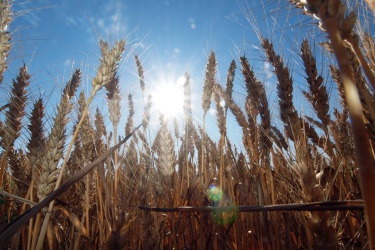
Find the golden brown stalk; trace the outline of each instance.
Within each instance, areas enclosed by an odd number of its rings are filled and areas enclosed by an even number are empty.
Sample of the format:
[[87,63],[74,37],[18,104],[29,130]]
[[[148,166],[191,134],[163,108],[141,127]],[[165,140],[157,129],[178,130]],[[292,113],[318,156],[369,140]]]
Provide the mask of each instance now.
[[9,42],[11,38],[9,34],[8,28],[9,24],[12,20],[12,16],[11,7],[13,1],[9,0],[1,0],[0,3],[0,84],[2,83],[3,79],[3,74],[7,68],[6,60],[8,56],[9,51],[11,47],[10,42]]
[[72,75],[71,79],[68,82],[65,87],[63,91],[63,95],[67,94],[70,98],[74,96],[80,83],[81,79],[81,73],[80,69],[76,69]]
[[10,168],[12,171],[12,177],[15,183],[17,188],[15,194],[16,194],[21,197],[25,197],[26,194],[28,189],[28,185],[30,184],[31,180],[31,170],[29,164],[28,166],[27,158],[23,151],[21,150],[17,150],[11,149],[9,152],[8,157],[8,161]]
[[218,92],[228,105],[229,108],[235,117],[235,118],[237,122],[240,126],[242,130],[243,134],[242,138],[244,146],[248,155],[252,160],[253,158],[255,153],[255,149],[253,147],[254,144],[252,142],[249,135],[250,127],[248,123],[244,114],[240,108],[233,100],[234,99],[227,99],[227,95],[226,95],[224,90],[223,89],[220,85],[216,84],[215,87],[215,91],[219,91]]
[[273,44],[266,39],[262,38],[261,42],[264,50],[267,56],[268,60],[274,68],[278,80],[278,84],[277,88],[278,92],[280,111],[280,117],[284,124],[285,129],[288,137],[292,140],[296,139],[299,135],[299,131],[301,130],[301,126],[299,122],[299,117],[293,103],[293,81],[288,68],[284,63],[281,57],[275,53],[274,49]]
[[139,78],[140,82],[140,85],[142,93],[144,93],[145,89],[145,83],[144,74],[144,70],[142,65],[139,59],[138,55],[135,55],[135,59],[138,71]]
[[353,50],[348,49],[349,62],[353,72],[353,78],[358,90],[359,97],[362,105],[363,112],[365,119],[365,124],[368,129],[368,132],[371,139],[374,140],[375,136],[375,125],[374,127],[375,115],[374,97],[374,92],[370,89],[366,81],[363,76],[359,66],[361,66],[356,56],[352,51]]
[[[60,169],[57,168],[58,163],[63,156],[63,152],[66,138],[65,131],[65,127],[68,121],[67,115],[69,114],[72,108],[68,94],[64,94],[61,99],[60,103],[57,109],[57,114],[54,120],[54,124],[51,131],[46,144],[46,152],[41,160],[41,167],[37,183],[36,181],[37,189],[37,196],[40,201],[50,194],[54,189],[58,175]],[[34,236],[32,242],[32,246],[33,250],[37,242],[37,237],[40,226],[41,213],[38,215],[35,222],[34,231]]]
[[277,127],[273,126],[271,126],[272,132],[271,136],[273,140],[278,146],[281,150],[282,149],[288,150],[288,146],[289,147],[285,138],[282,134]]
[[[94,146],[94,130],[91,124],[90,118],[87,114],[83,119],[82,116],[86,106],[87,106],[84,92],[82,91],[80,94],[78,102],[79,106],[78,121],[84,119],[79,132],[80,143],[80,147],[78,147],[81,151],[80,155],[77,155],[77,159],[80,159],[81,163],[76,170],[80,170],[94,160],[93,158]],[[86,177],[84,181],[80,182],[81,191],[79,195],[80,203],[83,209],[82,219],[82,223],[86,222],[85,223],[86,228],[90,228],[89,212],[90,204],[90,195],[92,192],[92,174],[89,173]],[[76,242],[80,242],[81,235],[79,233],[74,240]],[[87,237],[89,237],[90,235],[89,231]]]
[[247,114],[247,119],[249,127],[248,135],[251,146],[254,150],[253,151],[253,155],[254,155],[253,159],[258,165],[259,161],[259,155],[258,144],[259,132],[256,123],[258,112],[259,97],[256,89],[258,84],[254,74],[250,67],[246,57],[241,57],[240,59],[242,67],[242,74],[244,77],[247,94],[245,105],[245,109]]
[[[167,121],[161,118],[161,127],[159,131],[155,140],[157,146],[155,151],[158,155],[157,164],[157,168],[161,176],[160,180],[165,180],[165,185],[169,188],[173,187],[173,179],[174,169],[176,162],[176,157],[174,149],[175,148],[173,139],[168,129],[167,125]],[[165,190],[168,194],[170,190]]]
[[[327,0],[329,1],[317,2],[310,1],[302,2],[296,1],[307,9],[311,14],[315,14],[321,21],[321,26],[327,33],[331,42],[333,50],[338,62],[343,83],[350,118],[352,126],[357,161],[361,178],[361,188],[365,203],[366,226],[369,239],[369,245],[370,249],[375,249],[375,217],[372,212],[375,211],[375,199],[370,190],[375,190],[374,172],[373,167],[374,160],[370,150],[369,138],[363,123],[361,105],[356,86],[352,78],[353,71],[348,63],[348,54],[344,45],[344,40],[349,38],[342,35],[350,35],[356,19],[349,15],[346,19],[344,16],[345,5],[339,0]],[[347,30],[343,30],[342,24],[347,24]],[[370,79],[371,84],[375,83]],[[355,42],[354,37],[350,37]]]
[[[192,97],[191,94],[190,79],[190,75],[186,72],[185,71],[184,94],[184,102],[183,107],[184,111],[185,133],[184,141],[185,143],[184,147],[185,151],[185,156],[184,154],[186,168],[182,169],[181,170],[182,175],[181,176],[181,180],[183,180],[183,173],[185,173],[188,185],[189,187],[189,159],[188,161],[189,155],[189,145],[190,139],[192,136],[193,125],[192,118],[192,110],[191,101]],[[181,181],[180,191],[180,195],[182,195],[183,181]]]
[[125,134],[129,134],[133,129],[134,124],[134,120],[133,119],[135,114],[134,110],[134,106],[133,97],[130,93],[128,96],[128,105],[129,111],[127,121],[125,127]]
[[205,79],[204,82],[202,100],[202,106],[204,114],[203,115],[203,124],[202,145],[202,152],[201,169],[201,173],[204,176],[203,183],[206,183],[207,179],[207,174],[204,165],[204,139],[205,125],[205,121],[206,115],[210,107],[211,103],[212,93],[215,82],[216,69],[217,65],[216,59],[215,57],[215,53],[212,51],[209,56],[208,61],[206,67]]
[[[119,80],[115,71],[113,79],[106,85],[105,86],[107,93],[107,102],[109,113],[109,118],[113,126],[113,136],[114,144],[117,144],[118,125],[121,117],[120,103],[121,99],[120,95]],[[118,164],[118,153],[116,150],[114,153],[114,160],[115,176],[114,187],[115,207],[117,207],[118,201]]]
[[[38,174],[40,173],[40,166],[42,157],[46,148],[46,139],[44,135],[43,123],[42,119],[44,118],[44,107],[42,99],[38,99],[34,104],[30,119],[30,125],[27,125],[31,135],[27,147],[29,151],[27,155],[29,163],[31,170],[31,177],[32,179],[29,188],[30,196],[30,200],[33,201],[35,200],[35,194],[34,189],[35,182],[38,178]],[[28,244],[29,249],[31,245],[33,222],[31,219],[29,223]]]
[[219,182],[219,186],[221,190],[223,187],[223,183],[224,161],[224,148],[226,133],[226,121],[225,112],[222,106],[221,99],[219,93],[216,91],[214,91],[214,98],[216,105],[217,124],[219,129],[220,134],[219,151],[220,159]]
[[369,62],[369,66],[373,72],[375,69],[375,42],[373,38],[370,34],[364,33],[362,36],[362,44],[367,58]]
[[0,189],[2,186],[2,182],[7,160],[7,156],[10,150],[12,150],[15,140],[19,137],[22,126],[21,125],[21,121],[25,113],[25,109],[27,97],[27,93],[26,88],[29,84],[30,75],[27,73],[27,69],[25,65],[20,68],[19,74],[15,80],[13,80],[12,94],[9,107],[6,113],[6,118],[4,126],[2,130],[4,131],[2,138],[2,142],[4,145],[5,152],[3,154],[0,167]]
[[44,107],[42,99],[38,99],[34,104],[30,119],[30,125],[27,125],[31,135],[27,147],[29,151],[28,156],[30,166],[34,171],[44,151],[45,147],[46,140],[44,134],[43,123],[42,119],[44,118]]
[[150,118],[151,113],[152,101],[151,102],[152,98],[150,94],[148,97],[147,103],[145,109],[143,113],[142,126],[144,131],[147,128]]
[[[92,83],[92,90],[89,98],[88,98],[86,107],[82,114],[82,118],[78,124],[68,148],[65,154],[64,161],[62,164],[58,179],[57,178],[55,189],[59,188],[62,178],[63,174],[65,170],[68,158],[72,149],[74,141],[77,136],[84,119],[83,119],[87,114],[89,106],[97,92],[102,87],[106,85],[111,81],[112,81],[116,74],[118,66],[118,64],[125,49],[125,42],[126,41],[122,40],[118,42],[117,41],[114,47],[110,50],[108,50],[108,44],[104,42],[100,41],[100,48],[102,52],[102,58],[100,59],[101,63],[98,68],[97,75],[93,78]],[[42,248],[43,243],[45,236],[48,224],[54,204],[54,201],[52,201],[49,206],[48,211],[43,223],[39,236],[37,247],[38,250]]]
[[52,192],[56,182],[59,170],[57,167],[58,162],[59,162],[63,155],[63,151],[66,137],[65,132],[65,127],[68,122],[68,118],[67,115],[71,112],[72,106],[67,95],[64,95],[57,109],[57,114],[54,120],[54,124],[51,131],[46,144],[46,152],[41,161],[41,170],[39,176],[39,180],[37,184],[37,195],[40,201],[45,197]]
[[[254,144],[254,148],[258,150],[263,160],[264,166],[270,166],[269,157],[269,150],[272,145],[270,138],[271,130],[270,126],[271,122],[270,117],[270,112],[268,107],[268,103],[265,90],[262,82],[258,81],[253,71],[250,67],[250,65],[246,57],[241,57],[240,59],[242,67],[242,73],[245,79],[245,83],[248,95],[247,94],[246,110],[248,114],[248,124],[254,128],[249,130],[250,137]],[[261,123],[258,130],[256,127],[256,122],[258,114],[260,115]],[[256,156],[255,160],[259,159],[259,156]]]
[[222,101],[218,92],[216,90],[213,94],[215,103],[216,105],[217,124],[220,134],[221,134],[225,136],[226,134],[226,122],[225,113],[223,108]]
[[214,51],[213,53],[212,51],[209,56],[208,61],[206,67],[205,77],[203,89],[202,102],[202,107],[205,115],[207,113],[210,107],[213,88],[215,83],[215,79],[216,71],[217,64]]
[[[236,68],[237,68],[235,60],[233,59],[228,69],[227,75],[226,86],[225,92],[227,96],[227,99],[232,99],[233,86],[233,82],[234,82]],[[225,113],[227,112],[228,106],[225,102],[224,110],[225,108]]]
[[95,122],[94,120],[96,131],[100,136],[100,138],[95,138],[97,139],[101,139],[101,135],[102,136],[106,137],[107,135],[106,127],[104,123],[104,119],[103,116],[98,108],[96,109],[95,118]]
[[317,115],[321,122],[323,130],[327,134],[328,132],[328,126],[330,121],[329,108],[329,98],[327,93],[326,88],[323,84],[323,78],[318,74],[316,62],[314,57],[312,54],[308,41],[304,40],[301,47],[301,55],[305,69],[306,75],[307,75],[306,79],[308,84],[310,93],[303,91],[303,93],[312,105]]
[[[87,115],[83,118],[83,113],[87,105],[84,92],[82,91],[79,96],[78,102],[79,106],[78,121],[83,120],[79,134],[81,147],[82,151],[80,156],[79,154],[80,159],[81,159],[83,164],[87,164],[91,162],[93,160],[92,157],[93,152],[94,148],[93,139],[93,133],[94,133],[89,116]],[[84,166],[80,166],[81,169]]]
[[340,97],[341,104],[343,109],[347,109],[347,105],[345,97],[344,87],[342,79],[340,75],[340,71],[339,69],[332,65],[329,66],[332,78],[335,82],[337,86],[338,92],[338,93]]

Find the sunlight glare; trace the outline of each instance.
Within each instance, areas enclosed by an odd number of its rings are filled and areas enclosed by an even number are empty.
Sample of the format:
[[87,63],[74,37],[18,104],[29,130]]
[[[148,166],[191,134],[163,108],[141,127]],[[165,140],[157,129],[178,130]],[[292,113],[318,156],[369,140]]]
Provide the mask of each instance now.
[[183,89],[183,85],[180,84],[181,80],[179,79],[177,84],[173,84],[169,83],[160,85],[156,90],[153,95],[153,101],[155,105],[157,110],[160,112],[167,118],[175,117],[183,113],[184,96]]

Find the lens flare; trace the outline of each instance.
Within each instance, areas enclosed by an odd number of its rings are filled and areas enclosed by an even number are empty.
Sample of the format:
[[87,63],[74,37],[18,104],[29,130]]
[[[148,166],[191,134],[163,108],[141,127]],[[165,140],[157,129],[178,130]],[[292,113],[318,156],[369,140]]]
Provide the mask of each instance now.
[[[233,202],[228,199],[225,198],[222,189],[214,185],[210,185],[208,192],[209,198],[211,201],[213,207],[217,207],[218,209],[219,210],[215,210],[212,214],[212,218],[215,223],[225,226],[233,224],[236,220],[238,216],[238,208]],[[220,207],[225,207],[230,209],[224,212],[220,211]]]
[[223,192],[220,188],[215,186],[216,185],[210,185],[208,192],[210,200],[214,203],[213,206],[216,206],[223,198]]

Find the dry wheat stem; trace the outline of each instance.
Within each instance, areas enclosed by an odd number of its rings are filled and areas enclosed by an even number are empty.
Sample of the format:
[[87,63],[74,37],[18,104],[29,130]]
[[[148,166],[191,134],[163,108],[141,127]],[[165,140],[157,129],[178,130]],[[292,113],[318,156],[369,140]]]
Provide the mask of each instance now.
[[[71,141],[65,155],[64,160],[58,178],[56,182],[55,190],[59,187],[62,180],[62,177],[67,164],[67,160],[73,147],[74,141],[77,136],[84,119],[88,112],[89,105],[90,105],[98,90],[100,90],[102,86],[106,86],[115,76],[119,61],[121,60],[121,56],[125,48],[125,43],[122,39],[122,41],[116,43],[112,50],[104,49],[106,46],[106,44],[102,42],[101,45],[102,54],[101,63],[97,72],[96,77],[92,81],[93,88],[89,97],[87,101],[86,107],[82,113],[82,117],[80,121],[77,126]],[[36,248],[38,250],[42,248],[48,224],[54,204],[53,200],[49,205],[48,213],[46,215],[43,222],[42,228],[40,232],[38,242]]]
[[19,73],[15,80],[13,80],[12,93],[12,97],[11,97],[8,111],[6,113],[6,120],[3,128],[2,129],[4,133],[2,137],[3,141],[5,145],[5,151],[2,158],[0,168],[0,189],[2,186],[3,177],[7,163],[7,160],[11,150],[12,151],[15,140],[20,136],[20,132],[22,127],[21,121],[25,113],[25,110],[27,98],[27,92],[26,87],[29,85],[30,75],[28,74],[26,65],[24,65],[19,69]]
[[375,77],[366,60],[361,50],[356,42],[351,38],[347,38],[346,41],[348,41],[353,52],[354,52],[358,59],[362,67],[369,82],[371,86],[373,91],[375,91]]
[[357,40],[359,40],[358,36],[352,34],[352,30],[356,20],[354,12],[350,13],[346,18],[344,17],[345,5],[339,0],[329,0],[320,2],[306,1],[293,1],[303,6],[311,14],[315,14],[320,20],[321,27],[327,31],[334,53],[336,56],[339,66],[351,122],[352,130],[355,146],[356,159],[359,167],[359,171],[361,179],[361,189],[365,202],[365,212],[367,232],[369,239],[369,245],[370,249],[375,249],[375,216],[371,215],[375,210],[375,199],[371,193],[375,188],[373,168],[374,159],[370,151],[370,147],[369,138],[363,120],[363,116],[362,109],[358,92],[352,77],[352,70],[348,62],[348,54],[344,45],[344,38],[353,44],[358,44]]
[[355,146],[355,150],[361,178],[361,188],[365,203],[365,207],[366,223],[369,240],[370,249],[374,249],[375,245],[375,216],[373,216],[375,209],[375,200],[372,193],[375,189],[375,185],[373,169],[373,158],[370,151],[369,139],[363,122],[360,102],[357,89],[352,79],[351,70],[348,61],[346,49],[343,45],[343,42],[339,34],[336,21],[334,17],[331,17],[324,20],[326,29],[330,39],[339,65],[344,88],[351,121]]

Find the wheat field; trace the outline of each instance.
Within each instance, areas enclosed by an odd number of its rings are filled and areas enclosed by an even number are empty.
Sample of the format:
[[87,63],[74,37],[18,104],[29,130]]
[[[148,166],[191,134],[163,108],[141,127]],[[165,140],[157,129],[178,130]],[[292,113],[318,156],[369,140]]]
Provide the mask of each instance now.
[[[375,49],[373,35],[366,31],[363,19],[357,17],[358,13],[375,11],[374,1],[362,2],[351,12],[346,2],[339,0],[292,0],[284,2],[315,20],[315,28],[326,38],[324,43],[315,44],[314,40],[304,39],[299,45],[298,59],[302,63],[305,88],[300,99],[313,110],[313,115],[306,115],[295,102],[294,75],[287,60],[275,48],[272,38],[257,32],[263,57],[270,65],[277,84],[277,113],[271,109],[264,81],[260,80],[246,55],[235,58],[228,67],[226,81],[219,82],[217,76],[218,61],[214,51],[208,54],[200,99],[203,117],[198,122],[193,118],[190,76],[186,73],[183,86],[184,98],[183,117],[181,121],[169,119],[161,115],[156,118],[159,122],[156,134],[150,135],[150,121],[152,117],[153,97],[145,94],[148,87],[148,80],[139,55],[132,55],[137,69],[141,95],[144,101],[142,114],[137,113],[134,108],[136,104],[132,95],[125,97],[128,108],[124,134],[119,127],[119,119],[122,115],[118,68],[128,49],[128,41],[121,39],[113,43],[99,40],[101,57],[88,94],[81,89],[82,72],[77,68],[61,90],[61,99],[55,105],[56,113],[46,113],[46,101],[39,98],[27,108],[31,78],[26,65],[21,65],[11,84],[11,89],[6,100],[1,100],[0,142],[0,246],[4,249],[281,249],[375,249],[375,181],[374,177],[375,109]],[[7,29],[13,17],[11,0],[0,0],[0,83],[6,84],[2,75],[7,69],[7,58],[11,49],[11,32]],[[110,126],[106,125],[102,110],[90,110],[90,104],[98,97],[98,92],[104,92],[109,114]],[[229,116],[234,117],[241,134],[241,147],[228,137],[228,131],[234,128],[227,123]],[[234,97],[233,89],[238,80],[246,87],[246,101],[240,105]],[[206,127],[206,115],[211,108],[216,110],[216,128]],[[334,108],[331,104],[332,96],[326,84],[332,80],[339,102]],[[316,59],[312,47],[319,47],[327,59],[324,63]],[[17,142],[23,133],[29,134],[27,143]],[[219,137],[210,137],[208,129],[218,131]],[[52,121],[48,128],[44,122],[45,118]],[[320,72],[323,66],[328,74]]]

